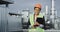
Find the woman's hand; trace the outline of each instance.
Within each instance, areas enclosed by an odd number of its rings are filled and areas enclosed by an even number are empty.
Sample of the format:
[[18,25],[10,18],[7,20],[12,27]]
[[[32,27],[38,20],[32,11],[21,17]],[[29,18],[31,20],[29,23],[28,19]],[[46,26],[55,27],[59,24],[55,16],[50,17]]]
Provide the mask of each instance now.
[[40,25],[38,22],[34,22],[36,23],[32,26],[35,27],[36,27]]
[[39,25],[37,26],[41,25],[37,22],[36,21],[34,25]]
[[38,22],[35,22],[33,26],[31,27],[34,28],[35,28],[40,25]]

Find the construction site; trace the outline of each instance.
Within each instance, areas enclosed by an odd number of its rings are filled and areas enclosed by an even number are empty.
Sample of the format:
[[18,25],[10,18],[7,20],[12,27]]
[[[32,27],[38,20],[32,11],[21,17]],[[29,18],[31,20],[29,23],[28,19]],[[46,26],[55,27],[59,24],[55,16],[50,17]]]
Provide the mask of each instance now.
[[30,29],[28,23],[30,14],[34,14],[34,6],[36,3],[40,3],[42,6],[40,14],[41,12],[44,16],[45,22],[46,25],[44,26],[46,26],[44,32],[60,32],[60,10],[59,12],[60,8],[60,3],[59,5],[60,1],[60,0],[0,0],[0,32],[28,32],[28,29]]

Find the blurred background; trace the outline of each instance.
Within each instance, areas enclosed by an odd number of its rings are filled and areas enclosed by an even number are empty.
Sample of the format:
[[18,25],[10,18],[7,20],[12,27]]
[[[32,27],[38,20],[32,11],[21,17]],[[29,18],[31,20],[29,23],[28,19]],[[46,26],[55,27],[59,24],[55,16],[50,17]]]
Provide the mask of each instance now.
[[[0,0],[0,32],[27,32],[26,28],[27,29],[28,28],[27,21],[28,23],[29,14],[35,13],[33,12],[34,10],[34,6],[37,2],[38,3],[42,4],[42,8],[41,12],[44,16],[45,17],[46,25],[47,26],[45,32],[60,32],[60,10],[59,12],[60,8],[60,3],[59,5],[60,1],[60,0]],[[26,30],[21,30],[24,29]]]

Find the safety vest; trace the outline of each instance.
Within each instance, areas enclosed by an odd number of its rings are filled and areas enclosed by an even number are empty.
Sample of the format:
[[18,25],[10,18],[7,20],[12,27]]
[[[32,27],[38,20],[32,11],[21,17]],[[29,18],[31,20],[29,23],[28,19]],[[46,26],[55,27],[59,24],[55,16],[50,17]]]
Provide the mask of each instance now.
[[[34,29],[29,29],[29,32],[44,32],[44,29],[43,29],[39,27],[38,27]],[[34,25],[34,15],[32,13],[30,16],[30,22],[31,26]],[[43,16],[44,15],[40,14],[36,17],[43,18]]]

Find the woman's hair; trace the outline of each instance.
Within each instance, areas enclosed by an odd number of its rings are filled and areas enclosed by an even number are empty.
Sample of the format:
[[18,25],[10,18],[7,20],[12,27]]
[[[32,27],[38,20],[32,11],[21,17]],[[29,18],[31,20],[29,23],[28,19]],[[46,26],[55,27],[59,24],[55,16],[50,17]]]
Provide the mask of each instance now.
[[[39,7],[34,7],[34,9],[37,8]],[[42,9],[40,8],[39,8],[40,10]]]

